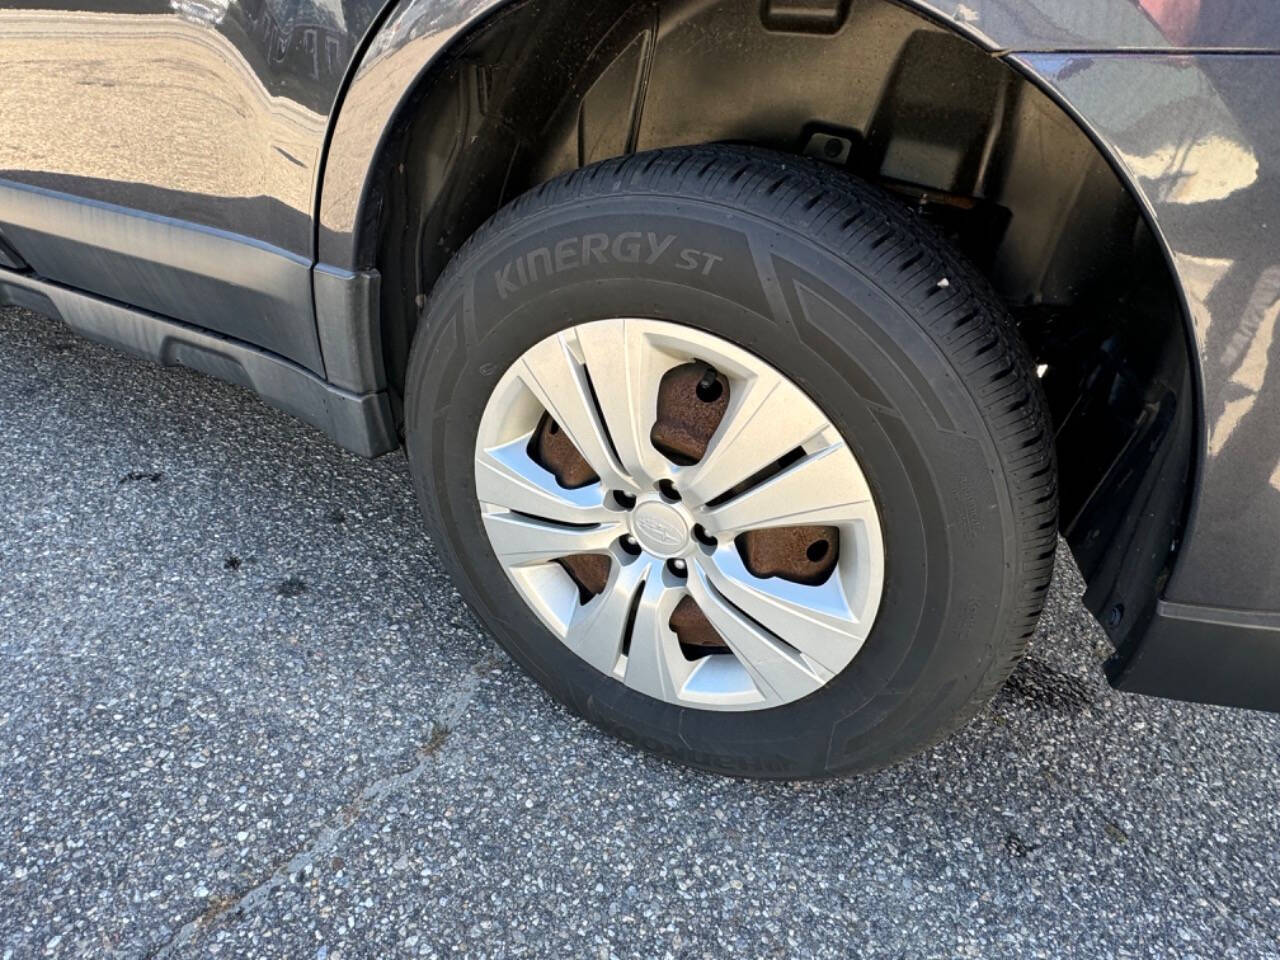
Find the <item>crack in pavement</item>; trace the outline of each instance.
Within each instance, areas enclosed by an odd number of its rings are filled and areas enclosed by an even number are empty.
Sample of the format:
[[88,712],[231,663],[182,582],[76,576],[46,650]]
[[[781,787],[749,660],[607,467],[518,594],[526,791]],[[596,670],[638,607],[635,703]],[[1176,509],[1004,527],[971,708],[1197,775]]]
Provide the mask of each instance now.
[[192,941],[196,935],[212,927],[229,916],[241,916],[264,902],[274,891],[288,882],[289,878],[308,868],[332,852],[345,833],[371,808],[387,797],[400,791],[418,781],[438,758],[451,734],[479,689],[482,674],[501,663],[495,651],[469,667],[458,680],[453,691],[442,699],[440,720],[431,722],[431,735],[418,751],[418,762],[408,769],[380,778],[363,789],[356,798],[342,807],[308,844],[304,845],[288,859],[275,867],[263,881],[239,894],[226,894],[212,898],[205,910],[182,926],[170,940],[147,954],[148,960],[165,960]]

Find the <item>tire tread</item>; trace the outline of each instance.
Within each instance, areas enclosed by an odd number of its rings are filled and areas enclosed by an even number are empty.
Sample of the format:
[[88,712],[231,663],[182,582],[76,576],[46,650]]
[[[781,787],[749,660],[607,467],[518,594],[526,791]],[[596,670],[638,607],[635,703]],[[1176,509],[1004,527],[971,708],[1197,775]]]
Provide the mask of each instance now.
[[469,261],[468,252],[526,218],[595,197],[623,192],[671,195],[723,205],[777,221],[821,243],[864,274],[913,315],[957,373],[980,410],[1006,479],[1015,525],[1014,592],[1004,635],[992,638],[992,655],[968,702],[941,727],[911,746],[909,753],[932,745],[967,723],[992,698],[1021,659],[1036,627],[1052,577],[1057,540],[1057,474],[1052,427],[1032,361],[1010,314],[987,280],[916,214],[876,188],[817,161],[749,147],[710,145],[667,149],[608,160],[549,181],[504,207],[466,242],[436,286],[436,291],[449,287],[450,272]]

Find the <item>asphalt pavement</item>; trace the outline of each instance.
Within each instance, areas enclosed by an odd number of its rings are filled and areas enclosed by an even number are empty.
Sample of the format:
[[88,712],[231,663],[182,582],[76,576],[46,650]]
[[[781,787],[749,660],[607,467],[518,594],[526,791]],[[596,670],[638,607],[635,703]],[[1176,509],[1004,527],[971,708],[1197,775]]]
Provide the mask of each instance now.
[[1031,655],[987,712],[951,740],[908,762],[856,781],[761,785],[690,772],[623,746],[553,703],[495,646],[452,589],[418,517],[403,456],[362,461],[245,392],[184,370],[164,370],[79,339],[56,322],[6,307],[0,317],[0,957],[284,957],[323,960],[397,956],[596,957],[1280,957],[1280,717],[1120,695],[1108,690],[1098,665],[1108,645],[1079,603],[1082,585],[1064,552]]

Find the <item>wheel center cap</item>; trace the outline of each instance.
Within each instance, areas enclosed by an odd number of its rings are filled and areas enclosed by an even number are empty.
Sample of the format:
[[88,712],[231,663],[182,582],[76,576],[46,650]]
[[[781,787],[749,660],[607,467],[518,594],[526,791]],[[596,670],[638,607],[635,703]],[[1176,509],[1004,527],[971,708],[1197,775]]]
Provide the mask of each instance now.
[[632,511],[631,524],[633,534],[647,552],[662,557],[673,557],[685,552],[689,541],[689,526],[681,511],[665,502],[655,500],[640,504]]

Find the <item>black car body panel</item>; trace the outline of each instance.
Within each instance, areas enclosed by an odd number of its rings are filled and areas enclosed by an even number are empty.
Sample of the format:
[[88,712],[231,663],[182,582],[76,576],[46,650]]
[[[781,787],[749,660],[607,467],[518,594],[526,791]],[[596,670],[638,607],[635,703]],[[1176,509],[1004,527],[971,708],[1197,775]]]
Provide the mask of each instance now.
[[[509,15],[573,41],[537,4],[491,0],[151,0],[31,0],[0,11],[0,112],[7,128],[0,146],[0,299],[59,315],[79,331],[167,363],[182,363],[248,386],[365,456],[396,447],[395,358],[385,356],[384,305],[404,289],[430,286],[428,275],[381,290],[385,244],[416,242],[422,224],[394,225],[394,144],[411,137],[409,118],[469,56],[468,42]],[[1280,374],[1273,366],[1280,269],[1275,223],[1280,210],[1279,23],[1268,0],[907,0],[797,4],[771,0],[748,7],[784,45],[798,72],[816,68],[799,56],[855,23],[893,54],[911,31],[961,39],[976,58],[1005,64],[1076,124],[1138,211],[1169,274],[1186,363],[1163,378],[1169,389],[1137,398],[1131,440],[1102,470],[1106,491],[1125,491],[1121,514],[1107,519],[1089,490],[1067,535],[1091,585],[1086,600],[1118,644],[1108,674],[1123,689],[1254,707],[1280,708],[1280,606],[1273,589],[1280,567]],[[662,18],[656,5],[594,5],[579,17],[630,25],[613,62],[635,64],[625,95],[634,107],[614,135],[619,152],[666,145],[694,131],[663,124],[656,99],[666,69],[662,41],[716,5],[687,1]],[[522,138],[503,117],[509,139],[474,145],[463,128],[430,144],[439,171],[478,148],[507,151],[492,177],[463,177],[445,209],[461,224],[483,217],[520,177]],[[682,77],[682,90],[714,84],[714,56]],[[533,102],[551,119],[568,90],[553,83]],[[483,63],[471,90],[482,96],[502,79]],[[557,76],[532,56],[519,60],[535,76]]]

